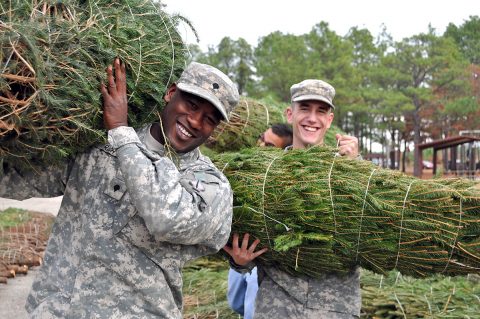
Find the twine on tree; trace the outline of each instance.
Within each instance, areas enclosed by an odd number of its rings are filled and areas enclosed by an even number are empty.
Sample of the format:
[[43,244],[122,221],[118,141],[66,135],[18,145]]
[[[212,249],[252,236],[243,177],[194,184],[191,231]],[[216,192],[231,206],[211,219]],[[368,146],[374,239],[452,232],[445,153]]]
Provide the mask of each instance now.
[[299,269],[298,268],[298,261],[300,248],[297,248],[296,258],[295,263],[295,270]]
[[170,143],[169,139],[168,139],[164,130],[163,123],[161,116],[157,111],[157,115],[159,119],[159,122],[161,131],[164,141],[164,148],[165,152],[164,156],[170,159],[175,165],[175,166],[179,167],[180,163],[178,156],[173,148]]
[[456,234],[455,235],[452,247],[449,258],[446,263],[445,267],[442,272],[443,273],[445,272],[452,258],[454,249],[455,249],[456,244],[459,233],[462,226],[461,227],[462,221],[462,216],[463,212],[462,205],[462,197],[460,197],[459,206],[460,211],[459,214],[459,223]]
[[[13,49],[10,53],[10,54],[6,62],[5,63],[4,67],[1,73],[2,74],[4,74],[7,67],[11,59],[12,58],[15,51]],[[14,45],[10,42],[12,44],[12,48],[18,44],[18,38],[17,38],[15,43]],[[0,20],[0,22],[2,25],[2,26],[4,25]]]
[[367,185],[365,192],[363,204],[360,218],[358,235],[357,240],[357,247],[356,256],[355,260],[358,261],[359,247],[361,232],[362,225],[364,213],[368,191],[371,179],[374,173],[377,169],[376,167],[375,169],[373,169],[370,175],[368,180]]
[[142,65],[142,44],[139,40],[139,58],[138,69],[138,73],[135,81],[134,90],[131,94],[128,101],[130,101],[133,97],[135,92],[135,88],[137,87],[140,77]]
[[268,107],[262,103],[259,103],[265,108],[266,114],[266,124],[268,128],[270,122],[269,118],[269,114]]
[[261,205],[262,209],[262,213],[264,217],[264,222],[267,238],[271,247],[273,247],[273,243],[271,242],[269,234],[266,220],[265,216],[265,188],[267,175],[270,168],[275,160],[281,156],[277,156],[273,158],[273,159],[269,164],[266,170],[264,177],[262,188],[262,201]]
[[401,303],[397,296],[396,292],[394,290],[394,294],[396,301],[397,301],[402,312],[404,318],[407,319],[405,312]]
[[223,174],[224,171],[228,166],[230,162],[231,161],[227,162],[224,166],[221,171]]
[[245,99],[247,113],[247,117],[244,125],[242,129],[242,133],[244,133],[247,126],[249,122],[250,113],[248,101]]
[[162,22],[164,25],[169,37],[172,51],[172,58],[171,63],[170,74],[168,80],[167,82],[166,80],[165,91],[168,87],[168,85],[169,85],[174,71],[175,55],[175,49],[174,42],[168,27],[167,26],[163,17],[162,13],[159,14],[159,15],[162,20]]
[[412,185],[415,181],[416,180],[412,180],[407,189],[407,190],[403,203],[402,211],[401,216],[400,227],[399,236],[398,249],[394,269],[397,267],[398,263],[401,246],[401,240],[403,225],[404,214],[406,203],[406,201]]
[[[332,212],[334,224],[334,232],[337,233],[337,225],[336,221],[335,210],[333,200],[333,194],[331,184],[331,177],[336,157],[340,156],[341,155],[337,152],[334,156],[332,162],[329,172],[328,177],[328,181],[329,191],[332,208]],[[337,142],[337,148],[338,150],[340,140],[339,142],[339,139]]]
[[246,208],[254,212],[262,215],[267,218],[268,218],[277,223],[280,224],[285,227],[285,229],[287,232],[290,231],[290,228],[285,224],[271,217],[264,213],[258,211],[251,207],[247,206],[234,206],[231,208]]

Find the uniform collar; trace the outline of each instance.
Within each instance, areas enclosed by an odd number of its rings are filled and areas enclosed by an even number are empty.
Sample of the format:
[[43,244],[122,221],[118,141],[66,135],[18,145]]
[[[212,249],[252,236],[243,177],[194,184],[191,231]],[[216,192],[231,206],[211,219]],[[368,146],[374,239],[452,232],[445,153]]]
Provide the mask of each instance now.
[[[150,130],[153,123],[143,127],[138,131],[138,135],[143,144],[146,146],[149,151],[159,154],[161,156],[165,156],[165,149],[164,145],[159,142],[151,135]],[[181,163],[184,162],[189,163],[187,162],[196,161],[201,155],[198,147],[193,150],[189,152],[185,153],[177,153],[179,159]]]

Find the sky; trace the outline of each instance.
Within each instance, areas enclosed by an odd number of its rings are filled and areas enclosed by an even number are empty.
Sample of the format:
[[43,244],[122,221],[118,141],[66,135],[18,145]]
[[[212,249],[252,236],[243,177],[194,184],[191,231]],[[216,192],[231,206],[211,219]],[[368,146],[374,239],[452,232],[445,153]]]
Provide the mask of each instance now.
[[459,26],[474,15],[480,16],[480,2],[476,0],[457,0],[453,1],[443,0],[333,0],[329,1],[315,0],[199,0],[159,0],[166,5],[165,10],[170,13],[178,13],[190,20],[197,31],[200,39],[199,43],[187,25],[182,23],[179,27],[180,32],[187,43],[197,43],[204,52],[210,45],[217,46],[223,37],[227,36],[235,40],[242,37],[255,47],[259,38],[276,31],[298,35],[307,33],[319,22],[324,21],[340,36],[345,36],[351,27],[367,28],[375,36],[380,32],[383,24],[396,41],[427,31],[430,23],[439,35],[443,33],[450,22]]

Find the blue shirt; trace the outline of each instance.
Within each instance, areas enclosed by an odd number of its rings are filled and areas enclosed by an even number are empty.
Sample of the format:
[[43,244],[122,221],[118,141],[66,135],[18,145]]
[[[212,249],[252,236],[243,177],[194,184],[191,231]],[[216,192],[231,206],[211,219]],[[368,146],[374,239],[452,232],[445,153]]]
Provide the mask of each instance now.
[[251,273],[242,274],[232,269],[229,270],[228,281],[227,299],[230,306],[234,311],[244,316],[245,319],[252,319],[254,314],[255,299],[258,289],[258,284],[257,269],[256,267],[252,269]]

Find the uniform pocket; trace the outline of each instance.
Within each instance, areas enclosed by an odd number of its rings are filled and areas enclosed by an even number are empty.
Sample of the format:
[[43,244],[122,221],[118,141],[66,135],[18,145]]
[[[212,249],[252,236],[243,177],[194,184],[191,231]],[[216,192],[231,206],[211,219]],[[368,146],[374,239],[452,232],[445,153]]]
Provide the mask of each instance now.
[[135,207],[131,204],[129,195],[125,182],[116,177],[107,183],[104,193],[106,195],[110,198],[109,201],[111,203],[113,211],[113,233],[118,233],[128,222],[131,218],[135,215],[136,211]]
[[117,201],[121,199],[126,192],[127,188],[125,182],[115,177],[108,183],[106,188],[104,191],[104,193],[112,198],[117,200]]

